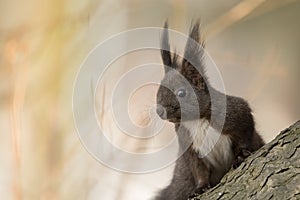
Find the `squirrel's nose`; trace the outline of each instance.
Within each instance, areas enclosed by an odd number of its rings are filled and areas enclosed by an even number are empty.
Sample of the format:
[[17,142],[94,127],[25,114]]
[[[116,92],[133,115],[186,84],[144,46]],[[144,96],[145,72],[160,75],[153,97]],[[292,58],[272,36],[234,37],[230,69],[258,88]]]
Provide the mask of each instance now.
[[163,119],[166,119],[167,115],[166,117],[166,111],[164,107],[158,104],[156,108],[156,111],[159,116]]

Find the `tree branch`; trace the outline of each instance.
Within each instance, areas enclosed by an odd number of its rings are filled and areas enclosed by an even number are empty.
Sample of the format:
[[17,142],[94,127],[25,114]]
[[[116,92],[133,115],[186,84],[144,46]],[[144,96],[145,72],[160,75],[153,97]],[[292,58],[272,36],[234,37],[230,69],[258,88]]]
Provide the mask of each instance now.
[[236,170],[231,170],[224,176],[219,184],[213,188],[193,199],[194,200],[230,200],[228,199],[236,200],[261,199],[265,200],[270,199],[296,199],[300,199],[300,121],[295,123],[295,124],[284,130],[272,141],[264,146],[246,159]]

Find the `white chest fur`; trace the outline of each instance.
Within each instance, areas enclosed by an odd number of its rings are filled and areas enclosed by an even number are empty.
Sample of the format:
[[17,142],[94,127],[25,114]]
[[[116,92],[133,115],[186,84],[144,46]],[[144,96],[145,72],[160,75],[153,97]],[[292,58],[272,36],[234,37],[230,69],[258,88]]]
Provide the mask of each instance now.
[[199,157],[203,159],[207,162],[209,162],[209,164],[219,176],[223,176],[225,172],[227,172],[231,166],[233,159],[233,154],[231,144],[231,139],[226,135],[221,134],[211,127],[210,128],[208,120],[203,119],[199,120],[195,120],[183,122],[182,125],[187,129],[188,129],[193,138],[193,142],[192,146],[195,151],[199,153]]

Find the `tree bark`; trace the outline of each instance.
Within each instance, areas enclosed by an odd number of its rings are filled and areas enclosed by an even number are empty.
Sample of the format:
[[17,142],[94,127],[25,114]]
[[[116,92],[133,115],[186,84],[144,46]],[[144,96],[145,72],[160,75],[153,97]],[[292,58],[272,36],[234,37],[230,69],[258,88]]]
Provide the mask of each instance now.
[[218,185],[204,193],[192,199],[195,200],[201,199],[202,200],[246,200],[251,199],[256,200],[260,199],[264,200],[273,199],[277,199],[284,200],[289,199],[293,200],[300,199],[300,120],[293,125],[281,132],[274,140],[267,144],[247,158],[237,169],[229,171],[222,179]]

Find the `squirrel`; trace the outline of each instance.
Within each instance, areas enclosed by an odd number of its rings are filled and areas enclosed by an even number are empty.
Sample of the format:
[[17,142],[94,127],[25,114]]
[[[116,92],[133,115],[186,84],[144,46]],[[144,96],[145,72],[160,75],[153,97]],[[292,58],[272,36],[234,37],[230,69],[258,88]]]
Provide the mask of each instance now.
[[[223,176],[232,168],[236,168],[253,152],[257,150],[265,144],[262,138],[256,131],[251,109],[246,101],[240,97],[230,96],[218,91],[211,86],[205,73],[205,68],[203,59],[204,49],[205,46],[200,33],[200,25],[199,20],[191,25],[188,39],[184,51],[184,57],[179,63],[179,56],[175,53],[171,53],[170,49],[168,27],[168,23],[166,20],[161,40],[161,55],[163,63],[165,67],[165,73],[158,90],[156,98],[157,103],[156,112],[162,119],[174,123],[179,145],[184,151],[181,156],[177,159],[171,182],[167,187],[161,190],[155,198],[155,200],[185,200],[206,191],[210,188],[218,184]],[[218,120],[212,117],[213,111],[225,119],[222,129],[218,129]],[[222,98],[226,100],[226,112],[217,112],[223,109],[219,102]],[[210,142],[206,143],[209,153],[206,153],[201,146],[205,137]],[[215,130],[220,134],[210,134],[209,128]],[[196,98],[191,98],[193,93]]]

